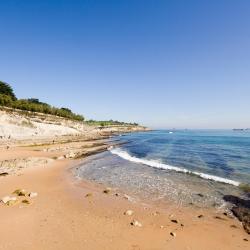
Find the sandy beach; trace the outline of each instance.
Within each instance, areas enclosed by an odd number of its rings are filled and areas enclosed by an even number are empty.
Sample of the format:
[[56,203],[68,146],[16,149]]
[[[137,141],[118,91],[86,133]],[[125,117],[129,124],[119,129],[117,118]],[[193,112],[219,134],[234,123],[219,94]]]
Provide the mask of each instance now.
[[[1,148],[0,161],[25,158],[36,159],[50,159],[47,163],[36,161],[37,163],[18,170],[9,175],[0,177],[0,197],[9,196],[17,189],[24,189],[27,193],[34,192],[38,194],[35,198],[19,196],[15,205],[10,206],[0,203],[0,232],[1,238],[0,249],[249,249],[249,236],[243,229],[240,222],[235,218],[209,210],[200,210],[174,206],[170,204],[169,207],[162,207],[152,204],[132,202],[126,194],[92,182],[76,180],[72,174],[72,169],[85,159],[61,159],[60,155],[66,151],[80,148],[92,153],[100,149],[92,146],[95,141],[79,141],[39,146],[11,147],[9,149]],[[22,200],[28,200],[29,204],[23,203]]]
[[48,0],[36,1],[0,1],[0,34],[1,38],[0,85],[0,250],[250,250],[250,67],[250,1],[205,1],[143,0],[139,1],[117,0]]

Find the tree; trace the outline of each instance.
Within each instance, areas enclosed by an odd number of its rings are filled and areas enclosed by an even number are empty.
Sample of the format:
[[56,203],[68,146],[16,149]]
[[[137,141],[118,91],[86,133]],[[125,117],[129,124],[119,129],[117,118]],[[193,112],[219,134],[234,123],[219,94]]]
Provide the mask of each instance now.
[[72,113],[72,111],[70,109],[62,107],[61,110],[66,111],[64,112]]
[[39,99],[35,98],[28,98],[27,101],[31,103],[34,103],[39,104],[40,103]]
[[43,102],[40,102],[38,98],[21,99],[17,99],[13,91],[12,87],[8,84],[1,81],[0,82],[0,106],[4,106],[16,109],[19,109],[27,111],[44,113],[47,114],[55,115],[69,119],[77,120],[80,121],[84,121],[84,117],[80,115],[73,113],[70,109],[66,108],[57,108]]
[[10,85],[4,82],[0,81],[0,94],[1,94],[9,96],[14,100],[16,100],[16,97],[12,88]]

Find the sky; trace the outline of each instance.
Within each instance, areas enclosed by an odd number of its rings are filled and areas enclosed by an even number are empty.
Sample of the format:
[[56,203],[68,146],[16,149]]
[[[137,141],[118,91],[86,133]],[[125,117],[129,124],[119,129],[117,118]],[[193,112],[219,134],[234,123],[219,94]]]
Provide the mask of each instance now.
[[46,0],[40,1],[32,0],[0,0],[0,80],[11,84],[18,98],[27,98],[32,97],[59,107],[67,107],[89,119],[105,120],[110,119],[139,123],[154,128],[227,128],[250,127],[250,1],[246,0],[151,0]]

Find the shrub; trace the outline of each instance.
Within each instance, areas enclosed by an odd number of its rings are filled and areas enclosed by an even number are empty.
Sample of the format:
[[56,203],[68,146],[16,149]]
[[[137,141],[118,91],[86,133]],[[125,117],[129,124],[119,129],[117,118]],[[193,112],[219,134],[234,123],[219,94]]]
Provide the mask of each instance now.
[[[17,99],[13,91],[12,87],[8,84],[0,81],[0,106],[5,106],[26,111],[37,112],[47,114],[56,115],[62,117],[79,121],[83,121],[86,119],[81,115],[79,115],[74,113],[69,109],[64,107],[60,108],[57,108],[43,102],[40,102],[40,100],[36,98],[22,99]],[[128,123],[110,120],[108,121],[100,121],[90,120],[86,122],[91,125],[100,126],[105,127],[103,126],[117,125],[122,126],[120,125],[131,126],[136,126],[139,124],[135,123]]]
[[88,124],[98,126],[104,127],[105,126],[116,126],[114,125],[121,126],[138,126],[138,124],[136,123],[128,123],[117,121],[110,120],[106,121],[96,121],[91,119],[91,120],[86,121]]
[[12,106],[14,102],[11,96],[3,94],[0,94],[0,105],[2,106],[6,106],[10,107]]
[[66,108],[57,108],[53,107],[46,103],[40,102],[39,99],[35,98],[23,99],[17,99],[12,88],[9,84],[0,81],[0,106],[5,106],[26,111],[37,112],[48,114],[55,115],[71,119],[80,121],[84,121],[84,117],[80,115],[73,113],[70,109]]
[[14,100],[16,100],[16,97],[11,86],[8,84],[4,82],[0,81],[0,94],[9,96]]

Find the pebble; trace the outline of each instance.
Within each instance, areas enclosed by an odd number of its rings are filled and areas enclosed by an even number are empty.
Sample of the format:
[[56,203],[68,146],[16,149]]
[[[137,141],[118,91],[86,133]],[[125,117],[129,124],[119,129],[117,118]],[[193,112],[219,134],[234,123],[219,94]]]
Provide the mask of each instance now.
[[131,210],[126,210],[128,211],[124,212],[124,215],[128,215],[129,216],[133,215],[134,212]]
[[129,196],[125,194],[124,193],[124,198],[129,201],[130,201],[134,200]]
[[26,196],[27,192],[23,189],[18,189],[14,191],[13,194],[16,194],[18,196]]
[[198,218],[203,218],[204,216],[203,215],[199,215]]
[[176,223],[178,223],[178,221],[174,219],[172,220],[171,221],[171,222]]
[[202,197],[204,197],[204,195],[200,193],[198,193],[197,196]]
[[84,196],[87,198],[88,197],[92,197],[94,195],[92,193],[88,193]]
[[22,200],[22,203],[26,204],[30,204],[30,201],[25,199],[26,200]]
[[219,216],[216,216],[213,218],[221,220],[226,220],[226,219]]
[[133,225],[131,226],[142,227],[142,225],[139,221],[135,220],[134,220],[129,224]]
[[64,155],[64,156],[66,159],[73,158],[77,155],[73,152],[69,152],[68,154]]
[[36,192],[30,192],[29,195],[30,198],[33,198],[38,196],[38,193]]
[[6,205],[9,206],[16,205],[14,204],[18,203],[18,200],[11,200],[7,202]]
[[174,237],[176,237],[176,233],[172,232],[170,232],[170,235]]
[[231,228],[237,228],[237,226],[235,225],[230,225]]
[[6,204],[10,201],[15,201],[18,199],[15,197],[6,196],[2,198],[1,201],[5,204]]
[[111,188],[106,188],[103,192],[103,193],[108,194],[111,192]]
[[0,176],[7,176],[8,174],[8,172],[2,172],[1,174],[0,172]]

